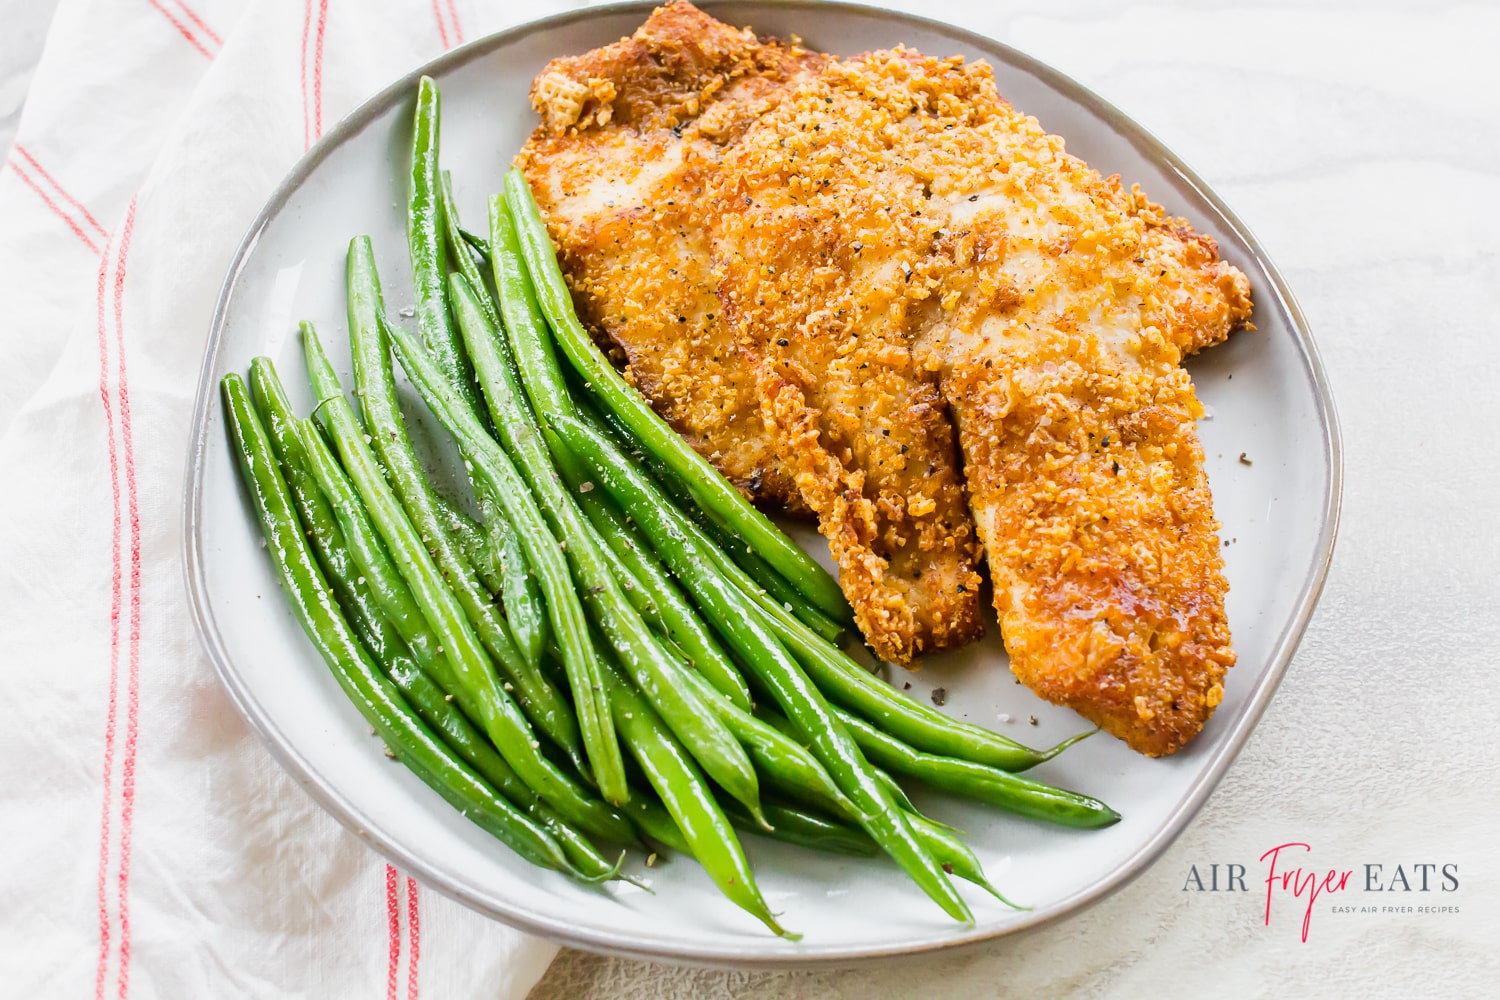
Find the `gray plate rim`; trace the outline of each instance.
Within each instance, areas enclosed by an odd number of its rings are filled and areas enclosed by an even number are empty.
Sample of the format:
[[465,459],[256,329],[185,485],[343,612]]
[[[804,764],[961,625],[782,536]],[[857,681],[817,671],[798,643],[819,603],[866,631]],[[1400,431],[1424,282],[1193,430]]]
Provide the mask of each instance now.
[[[261,234],[314,169],[335,149],[396,103],[408,99],[421,75],[437,76],[535,32],[605,15],[637,12],[644,18],[658,3],[631,1],[571,11],[529,22],[466,43],[409,72],[357,107],[314,145],[275,189],[237,249],[216,303],[197,386],[182,507],[183,570],[190,611],[201,642],[231,699],[277,760],[323,808],[390,861],[403,867],[422,883],[479,912],[526,932],[594,952],[691,964],[751,968],[807,968],[959,948],[1048,926],[1113,894],[1146,870],[1189,824],[1238,755],[1271,700],[1297,648],[1323,588],[1336,539],[1342,499],[1343,439],[1327,374],[1306,319],[1288,285],[1251,231],[1194,171],[1157,138],[1109,102],[1055,69],[990,37],[934,19],[837,0],[753,0],[747,4],[772,9],[835,9],[943,32],[976,49],[1004,53],[1006,61],[1031,74],[1112,126],[1145,156],[1173,169],[1214,210],[1271,278],[1271,287],[1258,291],[1258,299],[1273,298],[1286,315],[1314,390],[1328,475],[1315,558],[1302,584],[1291,616],[1275,642],[1268,668],[1227,738],[1178,807],[1140,847],[1105,877],[1083,890],[1000,927],[972,930],[937,942],[848,949],[811,955],[776,950],[776,942],[748,938],[744,947],[714,950],[691,946],[643,946],[628,934],[587,931],[475,893],[468,886],[438,874],[418,855],[401,848],[302,757],[243,686],[210,607],[204,570],[202,483],[210,408],[218,396],[214,375],[232,291]],[[710,11],[720,3],[702,0],[698,6]]]

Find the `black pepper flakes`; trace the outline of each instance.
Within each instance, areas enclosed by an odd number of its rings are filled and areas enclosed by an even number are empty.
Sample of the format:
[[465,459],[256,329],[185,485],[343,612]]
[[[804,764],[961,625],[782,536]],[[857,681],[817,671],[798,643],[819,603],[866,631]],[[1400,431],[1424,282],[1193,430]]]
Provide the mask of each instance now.
[[938,706],[942,706],[946,703],[947,693],[945,688],[939,687],[931,690],[931,699],[934,705]]

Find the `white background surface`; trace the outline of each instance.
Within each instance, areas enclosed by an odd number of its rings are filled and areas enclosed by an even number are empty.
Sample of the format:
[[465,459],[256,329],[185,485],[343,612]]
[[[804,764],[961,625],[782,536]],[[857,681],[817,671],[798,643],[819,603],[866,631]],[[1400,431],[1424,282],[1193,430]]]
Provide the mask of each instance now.
[[[1300,299],[1325,356],[1341,412],[1346,448],[1344,525],[1323,601],[1280,693],[1238,763],[1195,823],[1153,869],[1110,901],[1049,930],[964,953],[841,971],[767,976],[652,966],[564,952],[531,995],[536,1000],[591,998],[1138,996],[1476,996],[1500,979],[1497,757],[1490,721],[1500,624],[1500,534],[1494,523],[1500,508],[1500,311],[1493,290],[1500,286],[1500,77],[1494,52],[1500,17],[1495,4],[1341,2],[959,3],[930,0],[902,6],[991,34],[1068,72],[1139,120],[1190,162],[1258,234]],[[1260,853],[1287,840],[1310,843],[1312,866],[1359,870],[1363,864],[1457,863],[1462,889],[1445,897],[1320,899],[1304,945],[1292,902],[1278,898],[1270,926],[1263,926]],[[34,57],[26,43],[50,4],[12,2],[0,46],[0,147],[6,145],[18,82]],[[1183,893],[1190,864],[1246,864],[1251,893]],[[1328,906],[1343,902],[1458,905],[1458,914],[1333,914]]]

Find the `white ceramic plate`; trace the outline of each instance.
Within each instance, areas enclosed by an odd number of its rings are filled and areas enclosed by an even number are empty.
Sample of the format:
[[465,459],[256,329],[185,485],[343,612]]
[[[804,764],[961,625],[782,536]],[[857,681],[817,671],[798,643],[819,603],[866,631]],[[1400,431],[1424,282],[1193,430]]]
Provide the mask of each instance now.
[[[354,233],[372,235],[393,312],[409,304],[403,182],[415,72],[368,101],[315,146],[277,190],[244,241],[222,291],[202,370],[185,502],[186,581],[201,637],[235,701],[290,772],[341,821],[423,882],[493,917],[556,940],[593,950],[718,964],[785,965],[916,952],[981,940],[1049,922],[1097,900],[1142,871],[1188,823],[1234,758],[1275,690],[1317,599],[1333,544],[1339,499],[1340,453],[1335,413],[1316,349],[1290,293],[1249,232],[1185,165],[1124,115],[1064,76],[990,39],[903,15],[834,3],[706,3],[722,19],[843,55],[904,43],[930,53],[988,59],[1004,94],[1104,173],[1117,172],[1219,240],[1222,253],[1252,278],[1258,327],[1192,361],[1192,374],[1212,417],[1201,424],[1231,584],[1228,611],[1239,658],[1215,718],[1189,747],[1170,759],[1148,761],[1103,735],[1036,769],[1037,777],[1103,797],[1125,816],[1108,831],[1075,833],[937,797],[920,799],[936,816],[964,829],[996,885],[1033,909],[1017,913],[966,887],[978,921],[971,929],[953,924],[889,863],[825,856],[746,838],[761,887],[788,927],[805,933],[801,944],[779,941],[725,900],[687,859],[639,871],[657,891],[653,896],[625,884],[590,890],[526,864],[451,809],[404,768],[392,766],[298,628],[282,599],[235,469],[218,404],[217,381],[261,353],[272,356],[305,409],[295,321],[313,319],[337,352],[344,337],[344,247]],[[482,221],[485,201],[535,122],[526,98],[531,78],[551,57],[585,51],[634,31],[651,7],[634,4],[560,16],[471,43],[423,67],[443,87],[443,165],[452,169],[462,215]],[[1042,702],[1012,681],[994,622],[985,641],[956,655],[929,658],[920,677],[895,676],[924,699],[935,685],[948,689],[946,711],[1043,746],[1084,728],[1077,716]],[[417,435],[444,447],[424,423]]]

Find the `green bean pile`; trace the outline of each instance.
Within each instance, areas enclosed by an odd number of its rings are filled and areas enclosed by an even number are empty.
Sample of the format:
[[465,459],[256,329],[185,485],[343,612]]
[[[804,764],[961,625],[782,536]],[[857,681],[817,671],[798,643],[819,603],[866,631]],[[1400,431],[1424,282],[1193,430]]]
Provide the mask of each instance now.
[[[894,690],[855,663],[839,645],[852,618],[836,581],[687,445],[620,376],[578,320],[536,201],[516,170],[490,202],[487,240],[460,227],[447,175],[439,170],[439,91],[425,77],[417,94],[407,226],[419,335],[388,321],[370,239],[354,238],[346,262],[348,325],[358,411],[347,399],[315,329],[300,326],[314,417],[297,417],[269,358],[221,381],[227,424],[271,556],[295,614],[350,699],[394,755],[459,811],[532,863],[589,883],[623,877],[624,847],[693,856],[729,899],[787,938],[758,889],[736,831],[760,833],[817,850],[890,857],[952,918],[973,921],[950,875],[998,894],[955,831],[918,813],[893,775],[1076,829],[1109,826],[1119,816],[1099,800],[1016,775],[1074,743],[1039,751],[945,715]],[[436,491],[419,459],[397,402],[396,361],[458,447],[474,496],[463,504]]]

